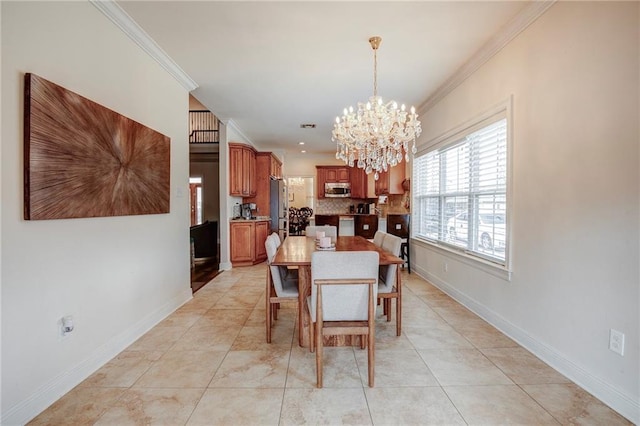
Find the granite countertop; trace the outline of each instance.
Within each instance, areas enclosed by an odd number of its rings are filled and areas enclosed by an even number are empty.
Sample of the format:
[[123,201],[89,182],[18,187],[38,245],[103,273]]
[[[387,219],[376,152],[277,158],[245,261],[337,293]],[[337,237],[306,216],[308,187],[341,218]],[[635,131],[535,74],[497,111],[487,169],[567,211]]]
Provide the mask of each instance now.
[[233,218],[230,219],[230,221],[271,221],[271,218],[267,216],[257,216],[249,219],[241,217]]

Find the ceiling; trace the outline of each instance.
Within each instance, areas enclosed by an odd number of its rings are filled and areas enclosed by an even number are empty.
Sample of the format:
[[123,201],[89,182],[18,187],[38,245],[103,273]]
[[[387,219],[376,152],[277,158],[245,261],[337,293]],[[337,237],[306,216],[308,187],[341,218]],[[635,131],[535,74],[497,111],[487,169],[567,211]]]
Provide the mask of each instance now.
[[[335,154],[335,143],[331,141],[331,133],[336,116],[346,107],[368,99],[373,93],[373,52],[368,42],[369,36],[380,35],[383,39],[378,54],[378,94],[385,99],[420,107],[440,86],[509,21],[527,6],[529,2],[499,1],[328,2],[291,1],[287,2],[155,1],[119,1],[119,5],[200,86],[191,93],[224,122],[230,120],[257,148],[298,156],[303,148],[308,154]],[[300,129],[302,123],[316,123],[316,129]]]

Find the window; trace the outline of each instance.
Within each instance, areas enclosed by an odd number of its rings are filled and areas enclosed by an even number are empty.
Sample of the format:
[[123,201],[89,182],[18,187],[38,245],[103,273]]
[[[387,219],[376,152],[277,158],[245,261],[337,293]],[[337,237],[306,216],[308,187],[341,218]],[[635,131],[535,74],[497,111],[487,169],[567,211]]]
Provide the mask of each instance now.
[[412,236],[469,256],[486,260],[507,268],[508,241],[507,222],[508,146],[506,109],[501,112],[466,126],[462,130],[436,141],[428,149],[416,156],[413,174],[413,225]]

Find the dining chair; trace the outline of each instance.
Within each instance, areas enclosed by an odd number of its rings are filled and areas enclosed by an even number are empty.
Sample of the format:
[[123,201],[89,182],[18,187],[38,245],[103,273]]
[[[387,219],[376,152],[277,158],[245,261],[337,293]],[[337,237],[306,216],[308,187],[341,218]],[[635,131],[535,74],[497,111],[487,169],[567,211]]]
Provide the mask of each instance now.
[[282,242],[278,233],[274,232],[268,236],[268,238],[272,238],[273,240],[276,244],[276,248],[277,248],[281,245],[281,241]]
[[[286,270],[286,279],[292,278],[297,280],[298,276],[298,267],[296,266],[287,266],[283,268],[287,269]],[[276,248],[279,248],[282,243],[282,241],[279,234],[275,232],[271,233],[267,238],[272,238],[276,245]],[[276,320],[277,318],[277,314],[275,318]],[[279,267],[282,269],[283,267]],[[280,305],[275,305],[278,306]]]
[[[399,284],[400,276],[400,271],[397,264],[381,265],[379,269],[380,271],[378,290],[378,298],[383,299],[383,312],[387,317],[388,323],[391,319],[391,299],[396,299],[396,330],[397,336],[401,336],[401,288]],[[395,256],[399,256],[403,239],[399,237],[391,234],[385,234],[382,246],[383,249]]]
[[305,230],[305,234],[307,237],[311,237],[315,238],[316,234],[316,231],[320,231],[325,232],[325,237],[332,237],[334,240],[337,236],[337,226],[323,225],[321,226],[307,226]]
[[287,268],[282,266],[271,265],[278,248],[276,241],[279,237],[272,234],[265,240],[265,247],[267,254],[266,304],[266,337],[267,343],[271,343],[271,331],[273,324],[273,320],[277,320],[277,310],[281,302],[289,301],[296,303],[296,315],[298,322],[298,327],[302,326],[300,311],[298,304],[298,279],[288,274]]
[[378,230],[374,235],[373,242],[376,246],[381,247],[386,233],[383,231]]
[[411,273],[410,250],[409,244],[410,238],[410,214],[387,214],[387,232],[394,235],[398,236],[403,240],[399,257],[405,260],[409,274]]
[[310,318],[309,336],[310,350],[316,352],[317,387],[321,389],[323,381],[323,341],[325,336],[342,336],[347,335],[360,336],[361,348],[368,348],[368,380],[370,388],[374,386],[375,313],[375,301],[377,296],[379,255],[376,251],[342,251],[340,252],[313,252],[311,259],[311,295],[307,299]]

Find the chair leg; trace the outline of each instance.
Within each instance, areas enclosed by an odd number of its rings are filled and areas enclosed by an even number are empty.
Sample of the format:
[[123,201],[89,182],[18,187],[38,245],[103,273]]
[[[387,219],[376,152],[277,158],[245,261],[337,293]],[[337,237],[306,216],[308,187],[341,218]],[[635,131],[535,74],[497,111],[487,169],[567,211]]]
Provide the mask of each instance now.
[[314,331],[315,323],[310,320],[309,327],[309,345],[310,351],[312,354],[315,350],[315,335]]
[[387,322],[390,322],[391,320],[391,299],[389,298],[385,298],[385,308],[387,318]]
[[317,321],[316,324],[316,330],[315,334],[316,342],[316,359],[317,381],[317,388],[323,388],[323,347],[322,332],[321,327]]
[[271,305],[270,301],[271,293],[271,282],[270,278],[271,278],[269,269],[267,271],[266,298],[266,318],[265,322],[266,328],[266,337],[267,343],[271,343]]
[[274,303],[273,306],[273,317],[274,321],[277,321],[278,317],[278,315],[279,303]]
[[397,296],[396,301],[396,320],[397,336],[401,335],[402,311],[402,286],[400,270],[397,268],[396,285]]

